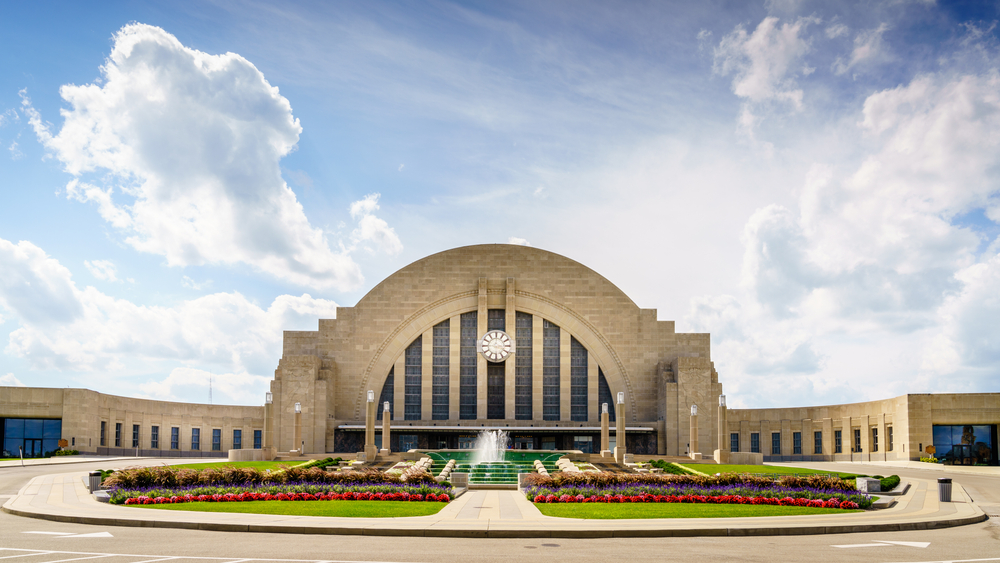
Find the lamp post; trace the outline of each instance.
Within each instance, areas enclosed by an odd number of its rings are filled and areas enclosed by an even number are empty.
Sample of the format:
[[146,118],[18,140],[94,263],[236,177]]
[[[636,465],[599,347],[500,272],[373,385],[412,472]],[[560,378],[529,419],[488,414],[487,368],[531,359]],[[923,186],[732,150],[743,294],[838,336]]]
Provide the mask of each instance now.
[[624,406],[625,396],[624,392],[618,392],[617,396],[616,411],[616,445],[614,449],[614,456],[617,463],[621,464],[625,464],[626,448]]
[[369,462],[374,461],[378,452],[374,442],[375,431],[374,426],[376,411],[375,395],[373,390],[367,390],[366,415],[365,438],[364,455],[365,461]]
[[382,447],[380,453],[383,455],[387,455],[391,453],[390,440],[390,425],[391,413],[389,401],[384,401],[383,406],[382,433]]
[[698,452],[699,448],[698,439],[698,409],[697,405],[692,405],[690,411],[690,432],[689,455],[692,459],[699,459],[700,455]]
[[304,455],[304,441],[302,440],[301,417],[302,414],[301,403],[297,402],[294,405],[294,435],[293,444],[297,449],[299,455]]
[[273,395],[270,391],[265,393],[264,418],[264,423],[262,441],[262,460],[267,461],[274,459],[274,422]]
[[600,453],[602,457],[608,457],[612,456],[609,445],[609,407],[608,403],[603,403],[601,413],[601,434]]
[[727,439],[728,427],[727,418],[726,395],[719,395],[718,426],[718,448],[715,453],[715,459],[716,463],[721,464],[729,463],[729,443]]

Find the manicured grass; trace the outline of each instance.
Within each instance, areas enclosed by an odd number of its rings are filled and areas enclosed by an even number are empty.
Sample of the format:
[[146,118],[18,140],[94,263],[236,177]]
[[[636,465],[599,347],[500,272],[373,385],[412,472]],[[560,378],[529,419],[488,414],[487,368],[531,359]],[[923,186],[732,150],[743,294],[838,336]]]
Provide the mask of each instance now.
[[187,468],[199,470],[210,468],[222,468],[223,466],[240,467],[253,467],[262,470],[278,470],[282,465],[293,466],[303,462],[291,462],[259,461],[253,461],[231,462],[226,461],[224,462],[212,462],[171,465],[174,468]]
[[815,508],[791,506],[670,503],[635,503],[617,504],[595,503],[539,503],[535,505],[543,515],[564,518],[591,519],[638,519],[661,518],[712,518],[788,516],[860,512],[862,510],[848,510],[829,508]]
[[373,501],[274,501],[218,502],[197,502],[174,504],[132,505],[139,508],[167,510],[286,515],[341,517],[382,518],[425,516],[435,514],[445,507],[449,503],[439,502]]
[[844,473],[783,466],[753,465],[700,464],[678,464],[684,467],[692,470],[711,475],[718,473],[727,473],[731,472],[738,473],[778,475],[793,474],[805,475],[812,474],[829,474],[854,477],[856,473]]

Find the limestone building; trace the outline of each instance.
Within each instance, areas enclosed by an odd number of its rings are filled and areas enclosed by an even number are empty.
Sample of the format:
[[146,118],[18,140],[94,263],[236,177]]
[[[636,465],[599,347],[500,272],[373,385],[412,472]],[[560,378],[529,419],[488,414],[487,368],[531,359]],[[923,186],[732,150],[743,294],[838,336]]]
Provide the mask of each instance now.
[[[85,452],[120,453],[131,446],[146,455],[223,455],[228,449],[272,446],[281,452],[304,448],[306,454],[362,452],[370,390],[381,420],[383,403],[389,403],[390,439],[379,447],[396,450],[470,447],[478,430],[502,426],[511,434],[514,448],[599,450],[601,405],[608,402],[613,425],[624,424],[627,452],[639,455],[684,455],[690,447],[691,406],[698,409],[697,450],[710,457],[715,450],[760,454],[764,460],[917,459],[931,443],[956,452],[960,462],[997,462],[997,426],[1000,422],[1000,394],[914,395],[847,405],[769,409],[721,409],[723,389],[711,359],[709,334],[675,333],[673,321],[659,321],[655,309],[642,309],[604,277],[573,260],[535,248],[511,245],[477,245],[441,252],[408,265],[382,281],[353,307],[338,307],[337,319],[319,319],[316,331],[286,331],[266,406],[228,407],[130,399],[80,390],[0,388],[0,419],[4,423],[5,449],[16,446],[45,452],[56,434]],[[625,398],[619,421],[614,419],[619,393]]]

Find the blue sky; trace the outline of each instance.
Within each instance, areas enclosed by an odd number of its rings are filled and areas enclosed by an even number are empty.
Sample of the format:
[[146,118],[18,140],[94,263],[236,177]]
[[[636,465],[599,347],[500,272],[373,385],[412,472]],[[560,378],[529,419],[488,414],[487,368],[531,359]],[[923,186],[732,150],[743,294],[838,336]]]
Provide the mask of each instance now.
[[69,387],[170,400],[206,401],[211,377],[214,403],[258,404],[278,361],[281,329],[311,329],[397,269],[433,252],[475,243],[512,242],[555,251],[592,267],[680,331],[712,332],[713,356],[732,405],[754,407],[835,403],[917,392],[1000,391],[1000,183],[1000,87],[996,4],[975,2],[772,2],[327,3],[132,2],[12,4],[1,21],[0,134],[0,384]]

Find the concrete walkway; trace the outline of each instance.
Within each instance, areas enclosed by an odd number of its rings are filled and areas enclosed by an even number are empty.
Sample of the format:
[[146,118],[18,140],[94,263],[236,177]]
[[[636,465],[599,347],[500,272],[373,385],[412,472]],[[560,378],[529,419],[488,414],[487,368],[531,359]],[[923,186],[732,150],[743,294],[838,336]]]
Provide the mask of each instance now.
[[961,486],[955,486],[952,503],[939,503],[936,481],[907,479],[911,486],[892,508],[870,512],[806,516],[743,518],[595,520],[562,519],[543,516],[523,495],[507,490],[468,491],[433,516],[401,518],[347,518],[188,512],[156,510],[111,505],[97,502],[85,487],[86,472],[35,477],[4,505],[2,510],[14,515],[85,524],[179,528],[239,532],[472,537],[592,537],[720,536],[789,535],[932,529],[969,524],[986,520],[987,516],[969,497]]

